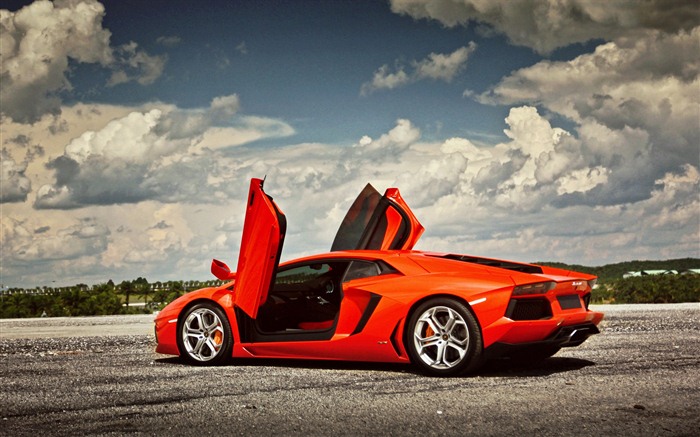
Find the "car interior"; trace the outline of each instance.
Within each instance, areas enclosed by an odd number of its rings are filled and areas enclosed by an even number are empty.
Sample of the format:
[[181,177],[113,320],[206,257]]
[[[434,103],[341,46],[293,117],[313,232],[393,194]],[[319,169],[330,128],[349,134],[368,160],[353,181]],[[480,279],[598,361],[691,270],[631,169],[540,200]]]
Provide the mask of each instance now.
[[296,332],[308,330],[323,330],[331,328],[339,311],[342,294],[341,280],[349,262],[331,262],[329,263],[307,264],[282,270],[277,273],[274,283],[266,301],[260,308],[257,319],[257,326],[260,331],[269,333],[278,332]]
[[278,271],[266,301],[259,309],[256,321],[257,329],[263,333],[292,333],[328,330],[332,328],[338,315],[342,298],[342,284],[355,279],[375,276],[388,272],[390,268],[383,268],[372,261],[335,261],[291,266]]

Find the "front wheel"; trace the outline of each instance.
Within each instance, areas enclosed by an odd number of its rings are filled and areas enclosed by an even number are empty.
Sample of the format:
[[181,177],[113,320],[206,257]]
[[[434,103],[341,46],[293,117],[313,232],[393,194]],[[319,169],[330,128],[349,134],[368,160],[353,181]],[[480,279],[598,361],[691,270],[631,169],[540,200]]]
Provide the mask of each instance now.
[[192,364],[201,365],[217,365],[222,363],[232,356],[233,339],[230,324],[223,310],[213,303],[205,302],[193,306],[184,313],[179,324],[177,343],[181,357]]
[[406,346],[411,360],[423,373],[434,376],[450,376],[476,370],[482,362],[482,339],[478,323],[469,309],[463,304],[455,300],[447,298],[433,298],[418,306],[408,319],[406,335]]

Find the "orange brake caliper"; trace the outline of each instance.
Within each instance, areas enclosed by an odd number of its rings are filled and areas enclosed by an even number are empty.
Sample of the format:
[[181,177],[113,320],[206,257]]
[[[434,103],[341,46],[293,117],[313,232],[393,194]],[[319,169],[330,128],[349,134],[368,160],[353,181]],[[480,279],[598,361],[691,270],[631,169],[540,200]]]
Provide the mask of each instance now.
[[222,333],[219,331],[218,331],[214,334],[214,338],[213,339],[216,344],[219,345],[222,343]]

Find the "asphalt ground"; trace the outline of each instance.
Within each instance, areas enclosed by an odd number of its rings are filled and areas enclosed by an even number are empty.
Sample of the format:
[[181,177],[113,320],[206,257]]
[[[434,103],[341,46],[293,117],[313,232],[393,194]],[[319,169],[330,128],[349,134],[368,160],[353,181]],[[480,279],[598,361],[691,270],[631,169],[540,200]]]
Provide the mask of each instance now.
[[430,378],[415,373],[410,367],[380,364],[269,360],[236,360],[223,367],[195,367],[182,364],[178,359],[154,354],[153,316],[125,316],[0,320],[0,435],[16,436],[29,435],[341,435],[614,436],[700,436],[700,303],[673,305],[624,305],[595,307],[607,313],[599,334],[577,348],[566,349],[534,367],[502,362],[490,363],[475,375],[457,378]]

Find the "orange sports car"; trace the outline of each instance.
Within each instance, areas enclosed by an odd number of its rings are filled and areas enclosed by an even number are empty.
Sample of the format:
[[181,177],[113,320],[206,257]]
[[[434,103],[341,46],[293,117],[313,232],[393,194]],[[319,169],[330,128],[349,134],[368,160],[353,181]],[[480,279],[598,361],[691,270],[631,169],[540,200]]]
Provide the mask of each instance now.
[[286,218],[270,196],[263,191],[263,180],[251,179],[237,272],[218,260],[212,261],[212,272],[225,285],[193,291],[173,301],[155,317],[157,353],[178,355],[191,364],[218,365],[232,358],[268,358],[346,360],[412,364],[427,375],[447,376],[476,370],[487,358],[507,356],[531,360],[548,358],[563,347],[577,346],[596,333],[604,314],[588,309],[595,276],[537,265],[451,253],[411,251],[424,229],[395,188],[388,189],[383,196],[368,184],[349,209],[329,252],[279,264],[286,228]]

